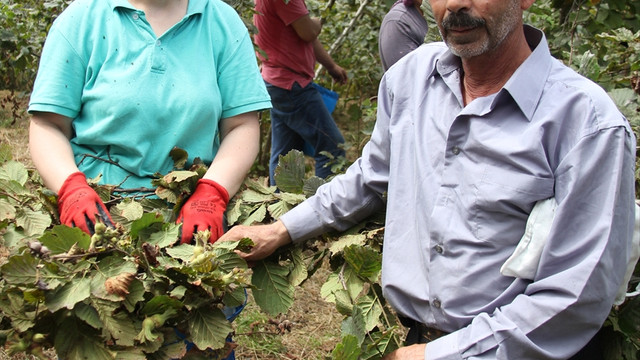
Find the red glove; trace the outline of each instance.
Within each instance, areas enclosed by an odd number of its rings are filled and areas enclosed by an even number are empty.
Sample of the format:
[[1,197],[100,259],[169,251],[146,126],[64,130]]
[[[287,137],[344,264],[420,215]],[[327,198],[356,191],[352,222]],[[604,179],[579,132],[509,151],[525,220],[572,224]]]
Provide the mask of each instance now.
[[177,223],[183,223],[182,228],[181,243],[191,243],[193,240],[193,236],[197,231],[210,230],[210,242],[213,243],[224,233],[223,226],[223,219],[225,210],[229,200],[229,195],[226,189],[214,181],[206,179],[200,179],[197,183],[196,189],[182,207],[178,216]]
[[104,204],[96,192],[87,184],[85,175],[81,172],[77,172],[70,175],[65,181],[59,191],[58,196],[58,207],[61,223],[68,226],[77,227],[89,234],[93,234],[96,217],[108,226],[114,227],[113,222]]

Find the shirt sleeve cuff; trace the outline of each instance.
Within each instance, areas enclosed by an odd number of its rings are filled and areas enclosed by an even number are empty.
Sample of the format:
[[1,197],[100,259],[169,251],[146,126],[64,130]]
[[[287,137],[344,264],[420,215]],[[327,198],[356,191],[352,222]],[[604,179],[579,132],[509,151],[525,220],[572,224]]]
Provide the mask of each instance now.
[[320,217],[315,215],[314,209],[310,206],[309,201],[304,201],[291,210],[280,217],[279,219],[286,227],[293,242],[298,243],[311,238],[321,235],[324,231],[322,223],[319,221]]
[[461,360],[463,359],[458,349],[458,332],[453,332],[453,333],[446,335],[428,343],[425,348],[425,360]]

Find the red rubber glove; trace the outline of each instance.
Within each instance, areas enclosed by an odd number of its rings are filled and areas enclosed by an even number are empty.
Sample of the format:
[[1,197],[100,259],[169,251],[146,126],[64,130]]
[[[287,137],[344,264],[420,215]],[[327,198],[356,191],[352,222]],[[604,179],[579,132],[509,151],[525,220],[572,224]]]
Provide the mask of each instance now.
[[71,227],[77,227],[91,235],[93,234],[96,217],[108,226],[113,227],[113,222],[104,204],[97,193],[87,184],[85,175],[81,172],[77,172],[70,175],[63,184],[58,193],[58,207],[61,223]]
[[208,229],[211,233],[209,242],[214,243],[224,233],[223,224],[224,213],[229,200],[229,195],[226,189],[214,181],[206,179],[200,179],[197,183],[195,191],[183,205],[178,216],[177,223],[183,223],[182,228],[181,243],[192,243],[194,233]]

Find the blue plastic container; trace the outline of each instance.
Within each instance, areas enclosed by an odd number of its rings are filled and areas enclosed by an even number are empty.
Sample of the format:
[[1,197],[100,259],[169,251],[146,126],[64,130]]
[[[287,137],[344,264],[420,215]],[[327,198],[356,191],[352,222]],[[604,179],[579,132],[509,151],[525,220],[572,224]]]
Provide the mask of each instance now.
[[330,90],[314,82],[312,85],[319,91],[322,96],[325,105],[331,114],[335,109],[339,96],[337,92]]

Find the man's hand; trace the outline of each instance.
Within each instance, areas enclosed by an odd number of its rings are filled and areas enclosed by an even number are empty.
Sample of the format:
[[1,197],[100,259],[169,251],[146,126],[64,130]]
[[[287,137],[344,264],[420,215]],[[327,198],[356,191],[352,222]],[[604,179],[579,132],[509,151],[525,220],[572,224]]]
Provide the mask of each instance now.
[[329,73],[333,78],[333,79],[341,84],[346,84],[348,79],[348,75],[345,69],[344,69],[340,66],[336,64],[335,66],[331,68],[326,68]]
[[75,172],[68,176],[61,187],[58,193],[58,207],[61,223],[71,227],[78,227],[89,235],[93,235],[96,218],[103,222],[107,226],[114,227],[113,222],[104,204],[97,193],[87,184],[85,175],[81,172]]
[[409,346],[402,347],[391,353],[382,358],[382,360],[424,360],[425,358],[424,356],[425,352],[426,344],[418,344]]
[[223,224],[223,218],[229,199],[229,195],[226,189],[214,181],[206,179],[199,179],[194,192],[184,204],[181,209],[176,223],[182,223],[181,243],[189,243],[193,242],[194,233],[198,231],[210,230],[210,242],[213,243],[224,233]]
[[236,241],[245,238],[250,238],[255,244],[248,253],[241,252],[237,252],[243,259],[249,262],[260,260],[265,258],[273,253],[279,247],[290,243],[291,239],[287,230],[282,222],[278,221],[274,223],[266,225],[261,225],[245,226],[239,225],[232,228],[219,239],[222,241]]

